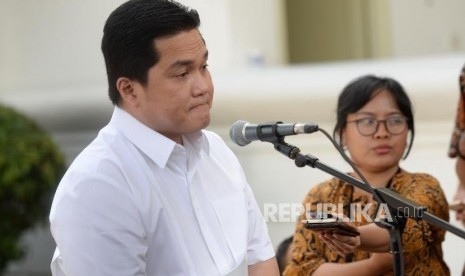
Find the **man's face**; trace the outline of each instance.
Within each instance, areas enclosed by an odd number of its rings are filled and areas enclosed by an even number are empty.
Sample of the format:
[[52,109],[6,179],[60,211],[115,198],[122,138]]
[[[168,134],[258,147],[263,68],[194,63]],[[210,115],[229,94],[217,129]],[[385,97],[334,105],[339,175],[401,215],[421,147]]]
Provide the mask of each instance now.
[[192,133],[204,128],[209,124],[214,89],[209,71],[207,67],[208,52],[202,37],[196,28],[172,36],[156,39],[154,44],[159,56],[159,61],[149,69],[147,82],[145,86],[137,82],[134,83],[134,89],[137,99],[133,105],[136,118],[149,127],[169,138],[181,144],[181,135]]

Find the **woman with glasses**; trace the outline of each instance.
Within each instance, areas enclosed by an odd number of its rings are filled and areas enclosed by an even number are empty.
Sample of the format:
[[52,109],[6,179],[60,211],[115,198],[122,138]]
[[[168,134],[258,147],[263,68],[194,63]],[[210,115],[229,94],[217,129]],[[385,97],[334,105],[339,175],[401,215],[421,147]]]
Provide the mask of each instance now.
[[[390,221],[394,216],[399,217],[404,261],[404,270],[406,275],[450,275],[449,270],[444,260],[441,246],[445,236],[445,231],[424,221],[407,218],[408,214],[393,210],[375,202],[371,194],[339,179],[333,178],[313,187],[305,198],[304,205],[307,209],[297,222],[293,240],[293,258],[283,275],[393,275],[393,258],[390,252],[390,237],[386,229],[378,226],[375,222],[385,220]],[[414,122],[411,101],[401,85],[393,79],[367,75],[354,80],[345,87],[339,97],[337,108],[337,121],[333,135],[340,145],[348,154],[356,169],[370,185],[376,188],[390,188],[406,198],[426,207],[428,212],[447,221],[449,212],[447,201],[438,181],[429,174],[410,172],[401,168],[399,162],[408,156],[414,139]],[[335,211],[340,211],[361,234],[354,237],[322,231],[316,232],[306,229],[301,220],[308,219],[307,214],[323,210],[325,206],[338,206]],[[356,172],[350,172],[351,177],[363,180]]]

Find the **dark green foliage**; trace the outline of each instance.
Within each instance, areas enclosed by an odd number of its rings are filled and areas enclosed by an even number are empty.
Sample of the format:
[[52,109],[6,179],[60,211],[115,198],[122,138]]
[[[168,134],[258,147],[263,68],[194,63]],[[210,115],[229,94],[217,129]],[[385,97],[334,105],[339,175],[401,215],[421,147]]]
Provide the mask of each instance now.
[[48,134],[43,130],[31,119],[10,108],[0,105],[0,276],[6,268],[7,262],[21,258],[23,252],[19,244],[19,239],[25,231],[46,220],[50,209],[51,200],[59,180],[64,173],[65,165],[63,156]]

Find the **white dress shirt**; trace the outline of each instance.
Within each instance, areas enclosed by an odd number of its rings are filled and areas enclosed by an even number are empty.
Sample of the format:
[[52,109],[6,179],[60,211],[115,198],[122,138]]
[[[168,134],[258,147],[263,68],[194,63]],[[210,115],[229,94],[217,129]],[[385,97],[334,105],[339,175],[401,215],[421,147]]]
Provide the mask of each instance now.
[[183,145],[178,144],[147,127],[120,108],[116,107],[110,122],[74,161],[61,181],[55,195],[50,214],[51,230],[57,246],[51,265],[52,274],[56,276],[129,275],[196,275],[203,276],[226,275],[246,261],[249,265],[269,259],[275,255],[268,234],[267,227],[238,161],[218,135],[205,130],[183,137]]

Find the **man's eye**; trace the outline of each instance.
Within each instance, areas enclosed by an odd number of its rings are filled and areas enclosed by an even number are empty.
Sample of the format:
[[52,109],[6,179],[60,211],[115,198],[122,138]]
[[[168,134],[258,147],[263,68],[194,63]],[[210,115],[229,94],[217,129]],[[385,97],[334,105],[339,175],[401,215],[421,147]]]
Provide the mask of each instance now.
[[177,75],[177,77],[182,78],[187,76],[188,74],[187,70],[186,72],[181,73]]

